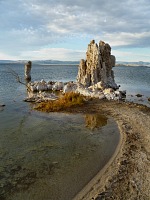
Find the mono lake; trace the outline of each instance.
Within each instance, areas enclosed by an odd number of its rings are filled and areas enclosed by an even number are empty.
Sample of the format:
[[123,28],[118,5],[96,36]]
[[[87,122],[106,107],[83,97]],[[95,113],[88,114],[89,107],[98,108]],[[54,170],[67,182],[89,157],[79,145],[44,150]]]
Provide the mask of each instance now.
[[[47,200],[72,199],[98,172],[106,164],[113,154],[119,141],[119,131],[117,125],[113,119],[100,114],[88,114],[48,113],[37,112],[32,109],[32,104],[23,102],[23,100],[26,96],[26,90],[24,85],[17,83],[8,68],[10,68],[17,72],[23,81],[24,73],[24,64],[0,64],[0,104],[5,104],[6,106],[0,108],[0,199],[20,200]],[[31,75],[33,81],[43,79],[47,81],[75,81],[78,69],[76,65],[67,66],[39,65],[33,65]],[[146,94],[150,92],[149,81],[150,79],[142,78],[142,83],[133,80],[133,75],[131,80],[131,74],[134,74],[135,68],[114,67],[117,84],[121,84],[123,89],[130,89],[127,94],[138,93],[142,93],[146,98]],[[149,75],[150,69],[146,68],[142,68],[142,74]],[[137,68],[140,75],[141,73],[141,68]],[[96,128],[92,125],[96,122]]]

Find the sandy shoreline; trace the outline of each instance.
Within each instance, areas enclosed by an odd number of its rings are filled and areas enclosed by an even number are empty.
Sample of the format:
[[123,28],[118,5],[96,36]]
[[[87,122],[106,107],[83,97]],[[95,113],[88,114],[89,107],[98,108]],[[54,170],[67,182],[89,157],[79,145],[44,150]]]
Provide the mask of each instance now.
[[73,200],[100,200],[104,199],[129,200],[136,199],[144,200],[148,200],[150,196],[150,131],[150,109],[144,106],[131,103],[117,102],[111,102],[105,101],[93,100],[86,105],[77,109],[71,109],[68,111],[75,112],[81,112],[85,113],[90,111],[105,114],[114,118],[117,123],[120,130],[121,135],[121,139],[117,149],[114,155],[105,168],[100,171],[91,181]]

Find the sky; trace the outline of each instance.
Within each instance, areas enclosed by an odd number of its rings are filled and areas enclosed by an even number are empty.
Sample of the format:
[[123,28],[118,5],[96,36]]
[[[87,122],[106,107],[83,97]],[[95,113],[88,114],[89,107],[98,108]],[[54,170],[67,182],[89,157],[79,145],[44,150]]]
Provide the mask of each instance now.
[[116,61],[141,61],[150,62],[150,0],[69,0],[0,0],[0,60],[10,59],[13,60],[40,60],[49,59],[47,60],[77,61],[85,58],[87,46],[93,38],[98,44],[100,40],[109,43],[112,49],[112,54],[116,56]]

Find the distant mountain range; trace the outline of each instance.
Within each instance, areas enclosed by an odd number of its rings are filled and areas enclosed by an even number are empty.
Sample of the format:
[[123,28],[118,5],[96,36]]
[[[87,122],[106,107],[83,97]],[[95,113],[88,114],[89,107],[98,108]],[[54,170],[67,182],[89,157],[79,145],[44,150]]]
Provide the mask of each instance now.
[[[33,60],[32,62],[33,64],[46,65],[79,65],[79,61],[67,61],[51,60]],[[145,66],[150,67],[150,62],[145,62],[141,61],[137,62],[131,62],[117,61],[116,64],[116,66],[129,66],[127,67],[132,66]],[[0,60],[0,64],[4,64],[17,63],[22,63],[24,64],[28,61],[26,60],[15,60],[17,61],[11,60]]]
[[79,65],[79,61],[66,61],[52,60],[36,60],[32,61],[33,63],[40,64],[54,64],[67,65],[77,65],[75,64]]
[[130,66],[128,67],[133,66],[145,66],[150,67],[150,62],[145,62],[141,61],[137,62],[129,62],[117,61],[116,64],[116,66]]
[[[35,64],[44,65],[48,65],[49,63],[49,65],[51,64],[56,65],[54,64],[59,65],[78,65],[79,63],[79,61],[66,61],[52,60],[33,60],[32,63]],[[0,60],[0,63],[3,64],[18,63],[22,63],[24,64],[28,62],[27,60],[15,60],[17,61],[11,60]]]
[[7,63],[5,64],[10,63],[16,63],[18,61],[8,60],[0,60],[0,64],[4,64]]

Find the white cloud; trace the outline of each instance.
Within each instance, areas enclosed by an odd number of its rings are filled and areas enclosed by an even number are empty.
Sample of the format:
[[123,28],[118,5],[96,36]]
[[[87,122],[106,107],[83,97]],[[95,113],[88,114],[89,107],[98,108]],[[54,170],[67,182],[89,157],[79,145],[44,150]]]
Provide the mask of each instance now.
[[122,49],[118,50],[112,50],[112,54],[116,56],[116,60],[119,61],[137,61],[135,62],[141,61],[141,60],[146,62],[150,62],[149,56],[150,57],[148,53],[144,53],[148,50],[147,49],[143,49],[143,51],[138,52],[140,53],[136,52],[136,50],[135,49],[131,49],[127,51],[126,49]]
[[69,49],[61,48],[44,48],[34,51],[26,51],[21,53],[20,57],[23,59],[32,60],[37,60],[35,59],[41,60],[45,59],[59,60],[57,59],[64,61],[76,61],[80,60],[80,59],[85,57],[85,51]]
[[[150,25],[150,5],[149,0],[130,0],[122,1],[118,0],[114,1],[110,0],[78,0],[74,1],[66,0],[62,1],[58,0],[15,0],[11,1],[0,1],[0,17],[1,21],[0,26],[0,51],[6,54],[14,55],[15,56],[23,54],[26,52],[33,52],[39,49],[43,49],[47,46],[51,46],[51,48],[57,43],[61,44],[63,42],[69,45],[71,39],[76,37],[76,40],[80,40],[84,35],[88,38],[99,40],[103,40],[109,43],[113,48],[124,47],[150,47],[150,33],[149,29]],[[75,47],[71,46],[68,48],[72,49]]]
[[131,47],[137,47],[142,46],[146,47],[149,46],[150,48],[150,31],[146,32],[138,33],[137,32],[133,33],[128,32],[124,32],[108,33],[103,33],[103,36],[101,38],[98,36],[94,37],[97,39],[95,40],[101,40],[99,39],[106,41],[106,42],[111,44],[112,47],[124,47],[122,46],[126,47],[130,46]]
[[18,58],[17,57],[6,54],[5,54],[2,52],[0,52],[0,60],[17,60]]

